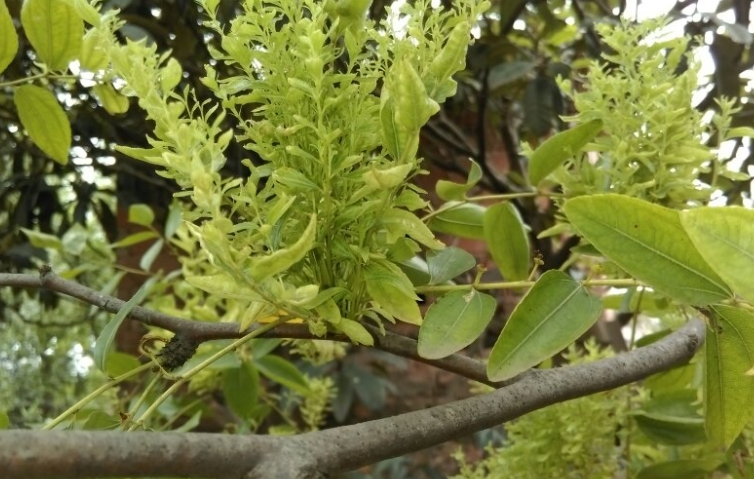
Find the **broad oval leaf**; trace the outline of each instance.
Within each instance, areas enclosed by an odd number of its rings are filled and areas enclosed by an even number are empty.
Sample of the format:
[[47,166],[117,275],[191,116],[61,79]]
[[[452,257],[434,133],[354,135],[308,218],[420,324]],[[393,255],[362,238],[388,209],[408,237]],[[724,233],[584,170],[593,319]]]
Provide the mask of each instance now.
[[334,329],[346,335],[349,339],[355,343],[370,346],[374,345],[374,339],[367,329],[363,325],[356,321],[345,318],[341,318],[338,322],[333,324]]
[[709,265],[739,294],[749,302],[754,304],[754,249],[754,210],[737,207],[714,208],[707,207],[681,212],[681,222],[696,248]]
[[448,234],[462,238],[477,239],[484,239],[484,235],[483,220],[486,208],[477,204],[471,203],[447,203],[453,207],[443,211],[432,217],[428,224],[429,228],[436,232]]
[[682,227],[679,212],[640,200],[619,195],[609,194],[574,198],[565,204],[564,210],[569,220],[584,237],[605,256],[627,272],[656,290],[674,299],[694,305],[702,306],[723,300],[731,296],[729,288],[697,251],[688,235]]
[[549,138],[533,152],[529,160],[529,178],[532,185],[537,185],[551,173],[559,167],[569,158],[575,155],[595,137],[601,131],[603,124],[601,120],[596,119],[581,124],[571,129],[559,133]]
[[0,37],[0,73],[2,73],[13,60],[18,50],[18,37],[6,3],[0,1],[0,32],[4,32]]
[[476,340],[485,329],[494,315],[497,304],[495,298],[487,294],[472,289],[464,291],[451,291],[440,298],[429,307],[418,335],[418,356],[429,359],[439,359],[450,355],[464,348]]
[[247,419],[251,417],[256,407],[259,389],[259,374],[254,366],[250,363],[246,362],[242,362],[239,367],[235,368],[225,369],[222,373],[222,388],[225,399],[232,412],[241,418]]
[[565,348],[587,331],[599,317],[601,310],[601,300],[590,295],[583,286],[561,271],[552,270],[543,274],[513,311],[491,352],[487,368],[488,378],[493,381],[501,381],[512,377],[536,365]]
[[279,356],[269,354],[254,360],[254,364],[261,373],[268,378],[288,388],[301,394],[307,394],[309,391],[309,385],[304,376],[295,365]]
[[375,259],[366,264],[363,269],[367,291],[374,302],[381,308],[391,315],[402,321],[417,325],[422,323],[421,313],[417,302],[418,298],[414,292],[413,285],[406,275],[395,265],[388,261]]
[[65,70],[81,49],[82,41],[84,34],[84,24],[71,2],[56,0],[24,0],[21,12],[21,22],[27,37],[41,61],[45,63],[51,70]]
[[473,255],[460,248],[450,246],[438,251],[431,251],[427,253],[427,269],[430,276],[429,284],[439,284],[448,281],[473,268],[476,264],[476,260]]
[[708,438],[715,445],[727,449],[738,436],[752,417],[754,400],[754,378],[745,374],[754,364],[754,313],[737,307],[721,305],[715,305],[709,309],[712,314],[705,344],[706,361],[705,366],[705,426]]
[[134,204],[129,206],[128,213],[128,222],[146,227],[150,227],[154,221],[154,213],[150,206],[146,204]]
[[31,139],[40,149],[54,160],[63,165],[67,164],[72,137],[70,123],[64,111],[54,96],[49,90],[33,85],[24,85],[15,89],[14,96],[14,101],[21,123],[27,131]]
[[514,281],[525,280],[529,275],[529,264],[530,254],[528,238],[523,221],[515,207],[510,202],[502,202],[488,208],[483,220],[485,237],[489,250],[500,272],[506,281]]

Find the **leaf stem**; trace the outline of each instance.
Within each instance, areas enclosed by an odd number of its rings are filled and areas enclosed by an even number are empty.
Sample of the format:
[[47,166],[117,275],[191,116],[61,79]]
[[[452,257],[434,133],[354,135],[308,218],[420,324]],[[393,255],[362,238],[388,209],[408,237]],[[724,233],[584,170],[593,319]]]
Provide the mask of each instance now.
[[[536,281],[530,281],[499,282],[481,283],[472,285],[468,284],[442,285],[424,286],[416,287],[415,292],[419,294],[434,293],[442,293],[452,291],[459,291],[466,290],[472,287],[478,290],[522,289],[532,287]],[[595,280],[587,280],[582,282],[585,287],[595,286],[628,287],[642,285],[636,279],[599,279]]]

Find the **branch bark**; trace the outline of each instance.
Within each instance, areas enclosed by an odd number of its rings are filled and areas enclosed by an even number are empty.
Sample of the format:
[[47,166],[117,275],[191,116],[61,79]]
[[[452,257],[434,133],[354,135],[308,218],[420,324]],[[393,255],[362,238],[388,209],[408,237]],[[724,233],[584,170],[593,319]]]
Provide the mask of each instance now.
[[679,330],[648,346],[608,359],[589,364],[529,372],[515,383],[488,394],[379,420],[290,437],[281,437],[180,433],[130,433],[75,431],[71,432],[13,431],[0,432],[0,470],[4,479],[177,476],[253,479],[318,479],[445,442],[462,435],[494,426],[545,406],[619,387],[686,362],[692,357],[704,340],[705,326],[701,320],[693,319]]

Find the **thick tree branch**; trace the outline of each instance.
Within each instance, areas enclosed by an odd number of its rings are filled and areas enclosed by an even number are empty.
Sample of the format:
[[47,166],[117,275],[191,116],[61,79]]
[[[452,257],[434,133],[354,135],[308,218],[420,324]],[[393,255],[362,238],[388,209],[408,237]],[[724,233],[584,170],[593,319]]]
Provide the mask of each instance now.
[[[501,385],[487,380],[485,363],[460,354],[455,354],[439,360],[428,360],[418,356],[416,341],[389,331],[383,336],[377,328],[367,326],[375,341],[375,347],[389,353],[423,362],[434,366],[492,386]],[[221,339],[234,339],[248,334],[251,330],[239,331],[238,325],[233,323],[213,323],[196,321],[180,318],[154,311],[137,305],[130,311],[128,318],[181,334],[186,338],[200,342]],[[39,275],[0,273],[0,286],[42,288],[73,297],[112,313],[116,313],[125,305],[124,301],[47,272]],[[329,335],[325,337],[315,337],[305,325],[284,324],[267,333],[263,333],[260,337],[327,340],[346,342],[350,341],[345,335]]]
[[442,443],[459,436],[494,426],[545,406],[619,387],[686,362],[692,357],[704,340],[705,327],[701,320],[693,319],[679,330],[650,345],[616,357],[588,364],[531,372],[515,383],[489,394],[379,420],[290,437],[177,433],[156,433],[0,431],[0,470],[4,479],[113,477],[178,476],[257,479],[316,479]]

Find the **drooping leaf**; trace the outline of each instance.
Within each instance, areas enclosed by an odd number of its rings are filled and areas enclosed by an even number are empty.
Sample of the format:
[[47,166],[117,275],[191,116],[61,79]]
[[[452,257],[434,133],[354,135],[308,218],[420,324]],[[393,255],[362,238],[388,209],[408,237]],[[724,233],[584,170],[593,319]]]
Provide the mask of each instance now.
[[25,228],[20,228],[29,239],[32,246],[39,248],[48,248],[57,250],[62,252],[64,248],[61,239],[56,236]]
[[84,31],[83,21],[76,11],[71,2],[56,0],[24,0],[21,11],[21,21],[25,34],[39,58],[43,62],[52,70],[65,70],[70,62],[75,59],[81,48]]
[[435,249],[443,248],[444,244],[436,239],[430,229],[412,212],[396,208],[392,208],[382,214],[380,218],[380,223],[385,229],[388,235],[388,242],[392,243],[405,236],[409,236],[416,241],[430,248]]
[[479,337],[489,323],[493,316],[497,305],[495,298],[487,294],[472,289],[465,291],[451,291],[440,298],[429,307],[419,332],[418,341],[418,355],[428,359],[439,359],[450,355],[466,347]]
[[161,238],[151,245],[143,255],[139,262],[139,267],[143,270],[147,271],[151,269],[152,265],[164,246],[164,240]]
[[751,406],[754,402],[754,378],[745,374],[754,364],[754,313],[734,306],[716,305],[709,309],[711,316],[705,344],[706,361],[705,366],[705,427],[709,440],[715,445],[727,449],[754,415],[754,411]]
[[241,418],[247,419],[250,418],[256,406],[259,389],[259,374],[253,364],[246,362],[242,362],[239,367],[235,368],[225,369],[222,374],[223,381],[222,386],[223,393],[226,401],[232,412]]
[[68,118],[55,97],[50,91],[44,88],[27,84],[16,88],[14,94],[14,101],[21,123],[27,131],[31,139],[41,150],[58,163],[65,165],[68,161],[68,157],[72,139],[71,130]]
[[18,50],[18,37],[11,17],[9,11],[5,2],[0,2],[0,32],[4,32],[0,37],[0,73],[2,73],[13,60]]
[[134,204],[129,206],[128,213],[128,222],[148,227],[151,226],[154,221],[154,213],[149,205],[145,204]]
[[127,301],[113,318],[105,325],[95,343],[93,355],[94,363],[101,371],[106,372],[106,359],[118,329],[120,325],[129,314],[133,308],[141,303],[148,293],[153,284],[157,281],[158,277],[152,277],[147,280],[137,291],[132,298]]
[[107,112],[114,115],[125,113],[129,107],[129,102],[128,98],[116,90],[108,83],[95,85],[92,89],[93,93],[100,101]]
[[553,270],[543,274],[516,307],[507,322],[491,352],[487,368],[488,378],[493,381],[501,381],[512,377],[536,365],[565,348],[587,331],[599,317],[601,306],[599,299],[590,295],[583,286],[562,272]]
[[252,265],[249,272],[255,281],[259,281],[287,270],[301,260],[312,247],[316,238],[317,216],[313,214],[307,227],[298,240],[293,244],[287,247],[274,252],[269,255],[258,258]]
[[701,255],[718,275],[739,294],[749,302],[754,303],[754,248],[754,210],[731,206],[723,208],[707,207],[681,212],[681,223]]
[[500,272],[506,281],[517,281],[527,279],[530,269],[529,264],[530,254],[528,237],[523,221],[515,207],[510,202],[502,202],[488,208],[483,219],[485,238],[490,252]]
[[697,251],[688,235],[682,227],[679,212],[640,200],[619,195],[610,194],[578,197],[568,201],[564,208],[567,217],[580,233],[605,256],[627,272],[656,290],[677,300],[701,306],[720,301],[731,296],[729,288]]
[[429,284],[439,284],[448,281],[473,268],[476,264],[476,260],[473,255],[462,249],[452,246],[436,251],[431,251],[427,253],[427,268],[430,275],[430,280]]
[[571,129],[559,133],[549,138],[533,152],[529,160],[529,177],[531,184],[536,185],[559,167],[569,158],[576,154],[594,138],[599,134],[603,125],[602,120],[596,119],[581,124]]
[[269,354],[254,360],[254,364],[261,373],[268,378],[294,391],[304,394],[308,392],[309,386],[304,376],[295,365],[279,356]]
[[413,324],[421,324],[422,318],[417,302],[419,298],[415,294],[411,282],[397,266],[388,261],[375,259],[367,263],[363,269],[367,291],[372,299],[380,307],[399,320]]
[[456,183],[445,180],[438,180],[435,188],[438,195],[442,200],[447,201],[463,200],[465,197],[467,192],[475,186],[482,178],[482,171],[480,166],[474,161],[470,159],[471,167],[467,176],[467,181],[463,184]]
[[153,239],[158,237],[157,233],[150,231],[139,231],[128,236],[110,245],[113,248],[118,248],[130,246],[136,244]]
[[436,232],[454,235],[461,238],[478,239],[484,239],[484,235],[483,220],[486,208],[477,204],[471,203],[458,204],[450,201],[447,205],[453,207],[439,213],[431,218],[428,224],[429,228]]

